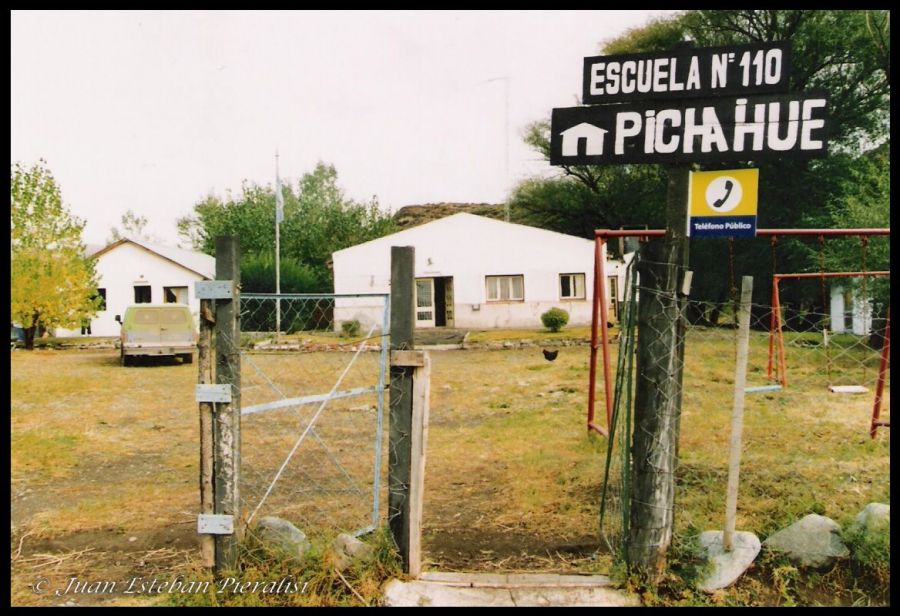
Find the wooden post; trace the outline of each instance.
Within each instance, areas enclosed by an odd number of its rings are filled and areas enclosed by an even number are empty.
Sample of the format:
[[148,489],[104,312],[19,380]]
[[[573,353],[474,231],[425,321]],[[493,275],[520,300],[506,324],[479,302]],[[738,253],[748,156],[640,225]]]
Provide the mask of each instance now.
[[723,539],[723,546],[726,551],[732,551],[732,541],[735,529],[739,474],[742,442],[743,416],[748,356],[749,352],[750,317],[753,281],[752,277],[745,275],[742,279],[741,295],[738,322],[737,357],[736,362],[729,459],[729,470],[727,486],[725,523]]
[[215,450],[215,514],[231,515],[234,519],[235,535],[216,535],[216,568],[219,573],[236,567],[238,551],[240,503],[239,497],[240,445],[240,337],[239,314],[240,264],[238,240],[233,236],[221,236],[216,238],[216,280],[233,280],[233,300],[217,300],[215,319],[216,365],[216,383],[231,385],[231,403],[217,403],[214,426]]
[[[413,367],[397,365],[392,361],[390,377],[388,512],[390,530],[401,555],[404,559],[404,571],[409,572],[408,554],[409,550],[409,499],[411,456],[411,441],[413,398]],[[391,351],[413,350],[415,314],[414,303],[414,246],[399,247],[391,247]]]
[[416,577],[421,573],[421,537],[427,440],[430,402],[430,378],[431,362],[427,353],[422,353],[423,365],[414,368],[413,383],[413,401],[411,435],[411,459],[409,497],[409,536],[407,561],[409,575]]
[[681,278],[688,265],[688,240],[686,236],[689,166],[678,166],[669,168],[667,196],[667,232],[663,241],[651,241],[645,246],[639,268],[641,285],[638,306],[637,377],[634,407],[633,484],[627,554],[628,563],[637,570],[643,572],[651,583],[658,583],[665,571],[667,550],[672,538],[675,474],[680,423],[685,326],[684,321],[685,296],[681,295]]
[[[200,402],[199,406],[200,432],[200,514],[214,514],[214,491],[213,404],[209,402]],[[198,384],[213,384],[212,335],[215,320],[212,300],[201,300],[199,318],[198,361],[199,367]],[[208,534],[200,534],[200,542],[202,566],[209,568],[215,567],[215,541],[213,536]]]

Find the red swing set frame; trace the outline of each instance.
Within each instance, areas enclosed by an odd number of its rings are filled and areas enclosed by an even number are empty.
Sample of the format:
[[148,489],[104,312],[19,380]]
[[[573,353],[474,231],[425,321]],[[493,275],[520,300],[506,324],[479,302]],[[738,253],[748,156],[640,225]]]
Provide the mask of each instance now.
[[[606,419],[606,425],[610,426],[612,418],[612,398],[608,324],[608,301],[606,285],[606,269],[601,260],[605,245],[610,238],[635,237],[644,240],[666,236],[666,230],[621,230],[601,229],[595,231],[594,272],[587,420],[587,429],[608,437],[608,430],[595,422],[596,376],[598,354],[602,354]],[[823,241],[825,237],[839,237],[856,236],[862,238],[877,236],[890,236],[890,228],[862,228],[858,229],[757,229],[756,237],[770,237],[775,241],[782,236],[814,236]],[[889,364],[890,346],[890,307],[888,307],[886,327],[881,353],[877,384],[869,435],[874,439],[878,427],[890,427],[889,421],[880,421],[880,415],[885,379]],[[779,313],[780,299],[777,292],[778,280],[789,277],[798,278],[816,277],[821,278],[869,275],[889,275],[889,272],[864,272],[836,273],[821,272],[798,274],[773,274],[773,312],[770,336],[769,374],[771,378],[776,321],[775,313]],[[781,367],[782,386],[786,385],[783,344],[781,339],[779,355]],[[780,339],[780,316],[778,325]]]

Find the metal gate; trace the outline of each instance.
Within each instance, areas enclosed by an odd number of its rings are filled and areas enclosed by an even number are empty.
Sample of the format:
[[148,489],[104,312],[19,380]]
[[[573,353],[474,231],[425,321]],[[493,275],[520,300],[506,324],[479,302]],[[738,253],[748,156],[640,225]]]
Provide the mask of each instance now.
[[343,532],[363,534],[378,526],[383,497],[382,459],[385,398],[389,337],[389,303],[387,294],[349,295],[315,294],[242,294],[240,298],[241,339],[241,426],[240,499],[243,524],[250,526],[264,516],[285,518],[311,536]]

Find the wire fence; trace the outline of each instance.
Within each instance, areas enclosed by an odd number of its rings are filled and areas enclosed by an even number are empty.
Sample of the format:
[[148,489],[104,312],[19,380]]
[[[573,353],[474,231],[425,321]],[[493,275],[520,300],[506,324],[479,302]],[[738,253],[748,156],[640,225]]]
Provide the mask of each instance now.
[[276,516],[290,521],[310,536],[348,532],[360,535],[376,527],[384,507],[383,449],[389,332],[388,296],[282,295],[241,295],[241,456],[240,495],[243,522],[251,526],[264,516]]
[[[642,285],[637,270],[644,271],[640,255],[630,263],[625,300],[621,305],[610,442],[601,497],[601,533],[611,552],[624,556],[634,518],[630,506],[637,474],[651,466],[658,471],[662,454],[682,460],[682,467],[673,469],[675,497],[663,515],[675,519],[677,503],[706,497],[712,503],[717,499],[698,492],[710,490],[711,483],[700,481],[683,467],[684,453],[654,451],[667,443],[651,442],[648,449],[638,453],[634,445],[637,382],[649,372],[683,372],[682,388],[654,391],[656,407],[680,409],[672,424],[683,429],[682,414],[689,419],[690,438],[673,439],[676,448],[701,438],[722,444],[722,463],[727,452],[728,416],[733,401],[737,337],[737,306],[731,301],[717,303],[693,301],[669,302],[679,307],[684,339],[684,356],[671,365],[653,365],[657,361],[671,361],[672,355],[649,353],[643,359],[643,368],[636,355],[640,336],[662,337],[668,333],[654,329],[661,321],[638,322],[639,305],[662,293]],[[879,376],[882,347],[887,307],[864,296],[857,296],[847,308],[825,313],[785,306],[752,304],[746,391],[750,421],[744,449],[776,447],[771,453],[780,466],[765,471],[783,478],[795,492],[804,491],[808,473],[805,463],[787,448],[803,446],[779,441],[779,433],[765,433],[767,415],[774,426],[789,416],[799,432],[817,433],[823,421],[867,426],[857,435],[866,439]],[[890,370],[885,373],[881,418],[889,423]],[[773,500],[773,494],[754,494],[757,498]],[[770,522],[761,518],[756,521],[761,527]],[[681,520],[690,525],[707,521]],[[777,511],[777,504],[772,502],[769,510]],[[672,297],[655,297],[668,302]],[[724,494],[724,474],[720,488]]]

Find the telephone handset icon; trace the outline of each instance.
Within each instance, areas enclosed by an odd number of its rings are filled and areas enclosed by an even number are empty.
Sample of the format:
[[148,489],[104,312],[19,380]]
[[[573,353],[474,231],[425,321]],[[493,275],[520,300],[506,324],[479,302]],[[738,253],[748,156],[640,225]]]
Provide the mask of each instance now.
[[715,200],[712,204],[712,208],[721,208],[728,200],[731,194],[734,184],[731,180],[726,180],[724,186],[725,191],[724,195],[720,198]]

